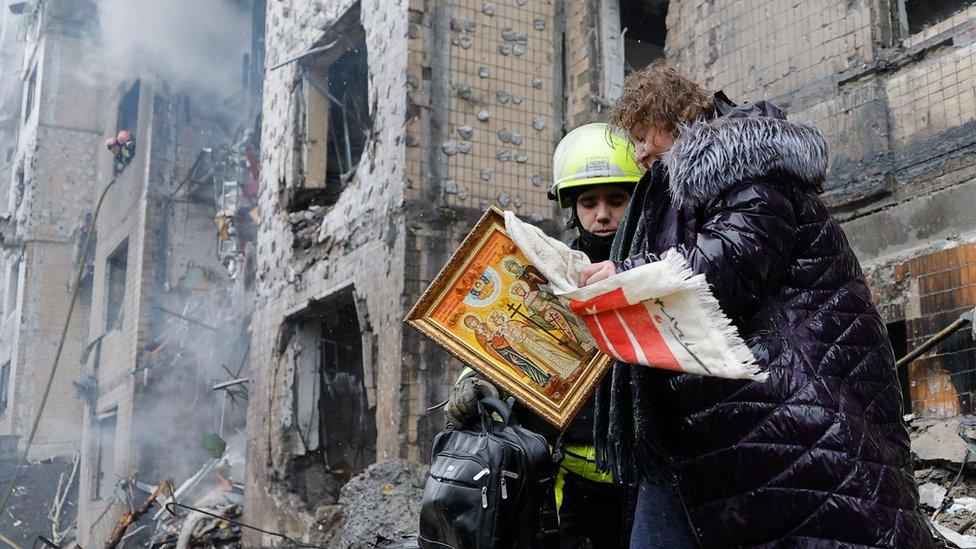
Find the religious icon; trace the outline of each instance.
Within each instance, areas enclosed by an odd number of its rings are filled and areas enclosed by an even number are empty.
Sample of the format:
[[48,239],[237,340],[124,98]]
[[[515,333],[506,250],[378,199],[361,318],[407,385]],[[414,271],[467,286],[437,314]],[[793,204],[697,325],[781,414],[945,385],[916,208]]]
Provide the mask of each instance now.
[[530,263],[505,233],[504,220],[499,210],[493,207],[480,220],[408,315],[407,322],[517,398],[522,403],[560,428],[568,424],[609,366],[611,360],[600,352],[584,322],[572,312],[564,301],[549,292],[548,279]]

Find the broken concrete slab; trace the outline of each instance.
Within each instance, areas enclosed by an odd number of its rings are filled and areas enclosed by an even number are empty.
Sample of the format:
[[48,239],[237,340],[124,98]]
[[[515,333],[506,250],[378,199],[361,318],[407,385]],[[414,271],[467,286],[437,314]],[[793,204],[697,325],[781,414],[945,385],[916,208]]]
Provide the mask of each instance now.
[[911,448],[918,462],[937,462],[961,464],[966,452],[965,446],[957,433],[959,423],[957,419],[918,420],[912,421]]
[[934,483],[928,482],[918,487],[919,495],[919,503],[932,509],[936,509],[940,508],[944,499],[947,494],[947,489]]
[[938,523],[933,523],[934,526],[938,533],[954,546],[960,549],[976,549],[976,537],[959,534],[949,528]]
[[398,459],[371,465],[360,475],[350,480],[342,489],[339,502],[342,507],[341,547],[374,547],[386,545],[418,530],[420,507],[427,475],[427,466],[406,460]]

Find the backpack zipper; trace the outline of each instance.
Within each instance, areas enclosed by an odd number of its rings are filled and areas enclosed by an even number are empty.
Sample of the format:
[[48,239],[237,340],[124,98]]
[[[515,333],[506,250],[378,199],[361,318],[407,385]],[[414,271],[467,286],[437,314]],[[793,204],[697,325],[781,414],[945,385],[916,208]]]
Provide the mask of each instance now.
[[519,475],[516,473],[510,471],[502,470],[500,479],[501,495],[502,499],[507,499],[508,494],[507,491],[507,485],[506,478],[518,479]]
[[[482,508],[485,509],[488,507],[488,502],[487,491],[488,491],[487,480],[485,484],[481,489]],[[473,476],[473,480],[478,481],[482,478],[490,474],[490,469],[486,467]],[[503,485],[503,493],[504,491],[504,483]],[[504,479],[501,480],[504,482]]]

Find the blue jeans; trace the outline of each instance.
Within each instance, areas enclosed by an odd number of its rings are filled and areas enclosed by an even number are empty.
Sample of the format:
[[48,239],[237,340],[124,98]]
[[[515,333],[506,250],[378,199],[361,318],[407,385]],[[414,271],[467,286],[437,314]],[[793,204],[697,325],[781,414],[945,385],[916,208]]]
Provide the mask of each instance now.
[[682,503],[673,485],[669,484],[657,485],[642,480],[639,490],[630,542],[630,549],[693,549],[699,546],[691,529],[690,524]]

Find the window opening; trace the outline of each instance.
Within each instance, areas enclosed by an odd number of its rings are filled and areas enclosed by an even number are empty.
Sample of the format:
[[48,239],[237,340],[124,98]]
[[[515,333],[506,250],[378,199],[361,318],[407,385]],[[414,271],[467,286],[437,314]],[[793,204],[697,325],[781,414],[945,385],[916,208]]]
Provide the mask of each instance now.
[[120,100],[117,113],[117,131],[126,130],[133,136],[136,135],[138,124],[138,113],[141,84],[141,80],[136,80],[133,84]]
[[901,0],[897,3],[899,10],[899,18],[903,27],[907,29],[909,34],[915,34],[934,24],[938,23],[971,6],[976,5],[976,0]]
[[123,310],[125,292],[127,261],[127,239],[115,249],[107,260],[107,292],[106,315],[106,330],[119,327]]
[[7,301],[5,305],[5,310],[7,315],[12,314],[16,308],[20,282],[20,274],[21,256],[18,255],[16,259],[11,263],[10,270],[8,277],[8,284]]
[[315,304],[295,320],[297,329],[292,343],[297,351],[295,380],[293,389],[297,432],[296,455],[291,464],[292,487],[307,502],[335,502],[340,487],[376,461],[376,438],[375,407],[369,403],[364,372],[361,330],[352,289],[339,292]]
[[[888,335],[894,354],[896,360],[901,358],[908,354],[906,320],[899,320],[887,324],[887,329]],[[911,413],[913,408],[912,404],[910,388],[910,378],[908,364],[898,367],[897,374],[903,399],[903,414]]]
[[115,443],[117,420],[117,409],[113,409],[97,417],[96,460],[94,487],[94,499],[103,499],[112,493],[115,485]]
[[10,381],[11,361],[7,360],[0,369],[0,416],[5,416],[7,413],[9,398],[9,387]]
[[368,57],[365,33],[359,21],[359,7],[356,3],[325,35],[319,43],[335,45],[322,47],[324,51],[302,60],[304,75],[302,90],[302,135],[304,176],[302,186],[289,200],[289,210],[294,211],[307,208],[312,205],[332,205],[351,179],[366,147],[372,126],[368,101]]
[[620,27],[623,34],[625,70],[625,76],[644,67],[655,59],[665,57],[664,49],[667,32],[666,19],[669,1],[665,0],[620,0],[619,4],[620,20]]
[[31,70],[28,78],[26,95],[25,100],[25,107],[23,116],[23,120],[26,122],[30,117],[32,113],[35,101],[36,88],[37,70],[35,65]]
[[350,293],[336,300],[336,307],[324,316],[320,336],[320,380],[322,388],[322,397],[319,403],[321,436],[334,474],[339,470],[346,469],[349,478],[362,471],[376,460],[376,436],[375,413],[368,406],[364,376],[362,356],[362,339],[355,304]]
[[330,153],[325,176],[326,185],[335,188],[345,184],[341,179],[355,167],[363,152],[371,123],[366,99],[368,94],[366,45],[364,39],[340,57],[331,68],[327,76],[328,88],[326,93],[329,100],[329,122],[328,149]]

